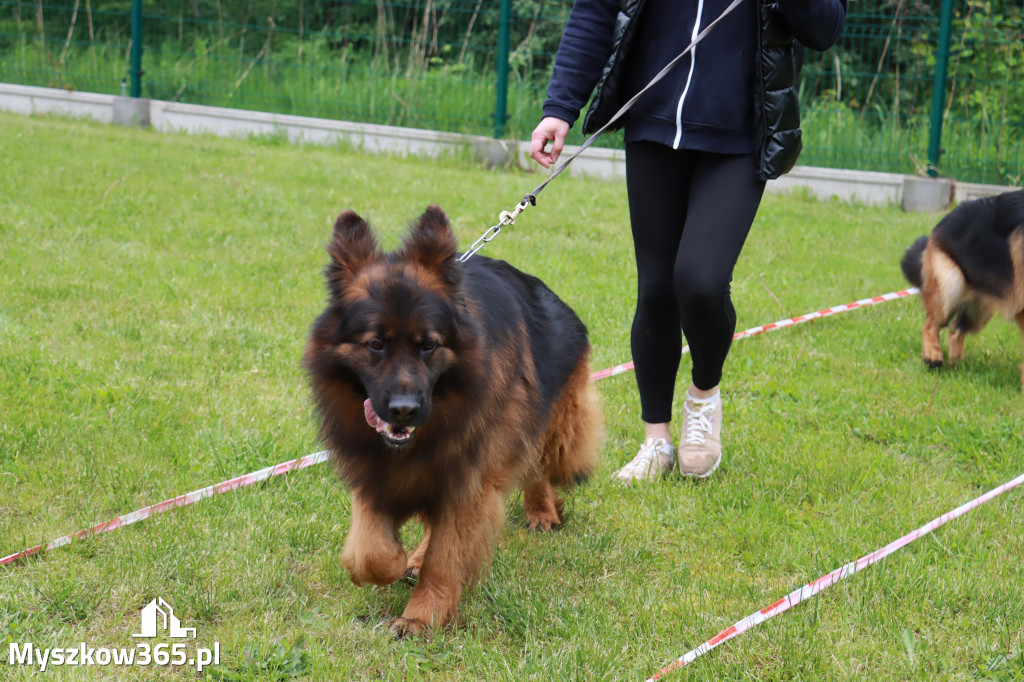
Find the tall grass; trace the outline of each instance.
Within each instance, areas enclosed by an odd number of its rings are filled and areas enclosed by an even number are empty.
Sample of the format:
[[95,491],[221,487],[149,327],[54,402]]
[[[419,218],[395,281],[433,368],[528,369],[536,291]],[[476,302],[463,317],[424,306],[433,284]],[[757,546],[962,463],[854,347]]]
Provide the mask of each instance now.
[[899,116],[883,111],[871,113],[858,112],[840,103],[822,99],[804,108],[802,123],[804,150],[799,162],[806,165],[923,175],[937,169],[939,175],[964,181],[1019,186],[1024,180],[1023,153],[1024,127],[1014,122],[968,121],[947,117],[942,128],[942,149],[938,168],[933,170],[929,162],[930,118],[926,116]]

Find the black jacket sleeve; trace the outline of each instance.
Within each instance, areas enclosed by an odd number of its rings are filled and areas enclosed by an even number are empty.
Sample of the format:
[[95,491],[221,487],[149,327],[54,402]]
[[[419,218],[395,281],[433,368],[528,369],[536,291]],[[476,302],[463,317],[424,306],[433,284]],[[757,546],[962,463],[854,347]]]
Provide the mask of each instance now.
[[601,75],[602,70],[612,51],[615,25],[619,4],[618,0],[575,0],[559,46],[543,109],[543,116],[553,116],[573,124],[589,98]]
[[786,18],[794,35],[802,45],[818,51],[825,51],[837,42],[842,32],[847,10],[847,0],[778,0],[779,9]]

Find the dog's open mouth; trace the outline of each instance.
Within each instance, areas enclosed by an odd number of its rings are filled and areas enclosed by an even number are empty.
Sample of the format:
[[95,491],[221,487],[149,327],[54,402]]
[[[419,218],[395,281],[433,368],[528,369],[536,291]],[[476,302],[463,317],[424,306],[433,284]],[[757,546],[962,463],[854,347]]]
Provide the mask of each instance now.
[[391,425],[378,416],[372,406],[368,397],[364,402],[364,414],[368,424],[381,434],[385,441],[392,445],[403,445],[409,442],[412,438],[415,427],[410,426],[404,427]]

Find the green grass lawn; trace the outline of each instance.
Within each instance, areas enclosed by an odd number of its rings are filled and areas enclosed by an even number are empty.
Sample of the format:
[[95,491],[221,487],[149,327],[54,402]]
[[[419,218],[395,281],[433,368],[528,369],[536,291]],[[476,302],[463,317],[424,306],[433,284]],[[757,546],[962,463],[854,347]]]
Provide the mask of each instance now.
[[[393,641],[379,623],[402,609],[411,587],[355,588],[337,562],[350,515],[347,495],[329,466],[321,465],[0,568],[0,679],[30,679],[32,669],[7,663],[10,642],[46,647],[135,647],[141,608],[156,596],[165,598],[202,646],[220,645],[222,664],[203,673],[217,679],[549,680],[643,679],[723,628],[801,585],[900,536],[1024,471],[1020,340],[1016,327],[997,320],[969,342],[963,367],[929,372],[919,358],[920,303],[912,297],[736,342],[726,368],[726,453],[720,472],[700,485],[677,479],[624,490],[610,479],[612,471],[634,455],[640,434],[635,380],[629,373],[599,383],[608,429],[598,475],[570,498],[565,528],[547,536],[526,531],[520,498],[508,499],[509,520],[489,575],[464,596],[459,625],[427,640]],[[486,171],[463,161],[375,158],[343,149],[285,146],[277,140],[228,140],[168,135],[63,120],[0,116],[0,556],[232,476],[320,450],[300,358],[308,327],[326,300],[321,278],[330,226],[341,209],[354,208],[382,230],[388,247],[429,202],[444,206],[465,245],[537,183],[540,175]],[[772,621],[724,645],[668,679],[847,680],[1024,679],[1024,490],[1003,496]],[[765,198],[732,286],[741,329],[904,287],[897,263],[905,247],[937,218],[790,196]],[[635,283],[623,185],[560,177],[520,219],[484,251],[543,278],[578,311],[592,332],[595,370],[627,360]],[[59,679],[191,679],[192,668],[55,668]]]

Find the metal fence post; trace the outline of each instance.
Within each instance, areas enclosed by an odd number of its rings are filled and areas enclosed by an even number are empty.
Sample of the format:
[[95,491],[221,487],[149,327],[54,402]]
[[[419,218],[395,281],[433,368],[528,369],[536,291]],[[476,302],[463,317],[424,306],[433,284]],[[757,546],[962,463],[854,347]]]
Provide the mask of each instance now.
[[142,0],[132,0],[131,11],[131,38],[130,63],[130,96],[134,98],[141,98],[142,56]]
[[953,0],[943,0],[941,9],[940,30],[937,48],[932,104],[928,159],[929,163],[927,172],[930,177],[938,177],[938,169],[942,152],[941,143],[942,136],[943,114],[947,81]]
[[498,42],[497,74],[494,137],[498,139],[502,137],[504,125],[507,117],[508,84],[510,44],[511,0],[501,0],[500,6]]

